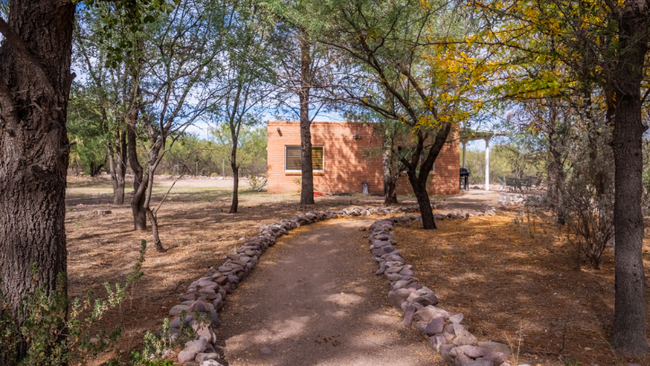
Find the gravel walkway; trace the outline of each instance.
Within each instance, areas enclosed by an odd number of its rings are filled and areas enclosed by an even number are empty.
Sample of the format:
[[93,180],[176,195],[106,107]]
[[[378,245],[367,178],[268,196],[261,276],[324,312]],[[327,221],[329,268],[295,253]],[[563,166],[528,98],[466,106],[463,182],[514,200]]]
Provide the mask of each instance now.
[[418,366],[444,365],[442,359],[429,348],[417,332],[403,327],[401,316],[389,306],[387,299],[388,287],[384,278],[375,276],[376,265],[368,252],[366,234],[358,228],[370,226],[377,218],[355,218],[330,220],[294,230],[266,252],[257,267],[238,289],[229,297],[221,316],[221,326],[216,337],[223,341],[227,360],[231,366],[281,365],[290,366],[314,365],[325,366],[365,365]]

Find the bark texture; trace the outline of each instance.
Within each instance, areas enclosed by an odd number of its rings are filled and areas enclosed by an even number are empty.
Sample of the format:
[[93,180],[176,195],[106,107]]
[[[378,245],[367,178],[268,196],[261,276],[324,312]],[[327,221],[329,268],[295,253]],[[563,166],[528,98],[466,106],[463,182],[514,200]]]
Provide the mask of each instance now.
[[299,96],[300,106],[301,151],[302,165],[301,204],[314,204],[313,174],[311,134],[310,129],[311,121],[309,117],[309,105],[311,77],[311,58],[310,56],[311,46],[303,32],[300,45],[301,53],[301,84]]
[[115,142],[109,140],[107,143],[109,166],[109,170],[113,188],[113,205],[121,205],[124,203],[125,181],[127,158],[127,145],[126,132],[117,130]]
[[137,152],[137,133],[136,126],[139,116],[140,108],[138,100],[140,95],[139,84],[139,78],[135,77],[131,88],[131,100],[129,110],[127,113],[126,120],[128,140],[128,154],[129,164],[134,174],[134,193],[130,204],[133,216],[135,230],[147,230],[147,215],[145,207],[145,193],[147,189],[148,180],[144,176],[144,171],[138,159]]
[[[58,274],[66,274],[65,193],[70,144],[67,137],[66,120],[69,91],[73,77],[70,73],[72,35],[75,7],[68,1],[34,0],[11,0],[9,20],[0,19],[0,32],[5,37],[0,48],[0,279],[0,288],[5,295],[9,309],[20,323],[24,320],[18,311],[22,298],[41,285],[48,294],[55,290]],[[19,360],[24,354],[25,348],[23,343],[18,346]],[[33,264],[39,268],[35,277],[31,270]],[[0,359],[0,366],[6,361]]]
[[642,139],[646,128],[642,121],[641,84],[643,77],[644,59],[647,53],[648,31],[650,16],[643,2],[629,3],[622,12],[619,25],[620,47],[625,52],[618,52],[616,106],[614,119],[613,146],[615,165],[615,197],[614,214],[615,236],[615,305],[613,346],[618,352],[628,355],[642,355],[648,353],[648,344],[646,336],[646,314],[645,281],[642,254],[643,235],[644,231],[642,210],[640,204],[642,196]]
[[395,160],[392,142],[393,141],[392,137],[384,136],[383,142],[384,148],[382,156],[383,177],[384,189],[384,205],[389,206],[393,204],[397,204],[396,184],[399,176],[399,172]]

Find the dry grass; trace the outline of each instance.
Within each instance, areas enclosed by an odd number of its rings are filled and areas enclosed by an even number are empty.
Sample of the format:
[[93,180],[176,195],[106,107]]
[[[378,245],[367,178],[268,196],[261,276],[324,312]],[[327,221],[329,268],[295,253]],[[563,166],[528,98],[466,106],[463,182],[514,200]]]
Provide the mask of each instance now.
[[[222,263],[226,254],[234,251],[241,243],[240,238],[258,234],[258,227],[311,209],[340,209],[354,205],[379,205],[382,201],[381,197],[358,195],[347,197],[328,197],[316,198],[316,206],[306,207],[298,205],[299,197],[294,194],[275,195],[247,192],[243,186],[240,192],[240,209],[238,214],[228,214],[231,192],[223,185],[214,187],[210,181],[200,184],[191,181],[186,184],[180,181],[159,211],[160,235],[163,245],[170,250],[164,254],[149,248],[143,268],[145,275],[128,294],[127,300],[119,310],[113,311],[102,321],[105,327],[118,323],[123,324],[123,338],[118,347],[124,355],[140,347],[144,332],[157,330],[170,307],[178,303],[178,297],[191,282],[204,275],[208,268]],[[136,260],[141,239],[151,240],[151,232],[137,232],[133,230],[131,211],[129,205],[113,206],[109,182],[102,180],[74,180],[68,183],[66,230],[68,241],[69,292],[71,296],[84,296],[88,289],[101,296],[105,294],[103,283],[123,283],[126,275],[130,272]],[[161,185],[154,187],[154,205],[169,188]],[[113,214],[102,216],[93,215],[95,209],[111,209]],[[104,360],[110,355],[106,354],[99,361]]]
[[[602,269],[597,271],[579,266],[572,246],[568,243],[566,233],[550,223],[549,217],[537,218],[535,224],[512,211],[502,211],[495,217],[475,217],[465,220],[439,221],[437,231],[426,231],[416,227],[396,229],[396,240],[407,261],[412,264],[421,281],[435,291],[440,296],[440,306],[451,311],[464,313],[471,331],[480,339],[488,339],[516,345],[522,338],[519,362],[534,365],[562,365],[579,361],[579,365],[624,365],[628,362],[636,362],[645,366],[650,365],[650,359],[628,359],[615,356],[609,345],[614,304],[614,274],[613,251],[607,250],[603,257]],[[650,238],[644,245],[644,259],[650,249]]]

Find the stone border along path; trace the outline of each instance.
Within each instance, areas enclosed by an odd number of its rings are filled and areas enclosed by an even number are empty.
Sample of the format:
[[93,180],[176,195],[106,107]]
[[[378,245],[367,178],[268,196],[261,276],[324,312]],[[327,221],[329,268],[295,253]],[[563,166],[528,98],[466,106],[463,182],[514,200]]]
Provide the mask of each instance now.
[[[308,212],[287,220],[259,227],[260,234],[248,240],[233,254],[227,255],[227,259],[218,269],[210,268],[204,276],[190,284],[185,294],[180,296],[181,303],[171,308],[169,314],[173,319],[170,323],[171,339],[177,339],[181,334],[181,317],[185,316],[182,327],[191,327],[195,332],[195,339],[187,342],[184,348],[177,355],[170,349],[164,351],[163,359],[177,358],[180,363],[186,366],[221,366],[225,364],[215,349],[217,341],[214,329],[219,326],[218,312],[223,308],[227,295],[236,289],[239,282],[249,275],[251,271],[257,264],[262,253],[275,244],[277,238],[287,234],[289,230],[321,221],[352,216],[387,215],[391,214],[419,212],[418,205],[411,206],[361,208],[355,207],[338,211],[329,211]],[[381,245],[371,249],[378,251],[392,252],[392,256],[381,256],[381,266],[390,271],[389,281],[400,276],[399,280],[393,281],[392,299],[398,296],[396,290],[403,289],[399,294],[404,295],[408,290],[409,294],[405,299],[406,316],[412,318],[418,310],[418,321],[426,311],[437,303],[437,298],[433,292],[418,284],[408,265],[395,273],[397,263],[403,263],[403,259],[387,261],[383,258],[400,259],[398,251],[391,250],[392,246]],[[384,233],[391,229],[394,221],[421,220],[419,216],[407,215],[399,219],[380,220],[370,227],[376,230],[371,237],[377,244],[381,243],[394,244],[394,240]],[[433,215],[436,220],[455,218],[466,218],[471,216],[494,215],[494,209],[486,205],[482,212],[440,215]],[[425,296],[429,302],[426,307],[419,300],[414,302],[415,297],[410,298],[411,292],[419,294],[426,292],[431,294]],[[452,321],[453,327],[461,327],[462,314],[458,314]],[[447,353],[468,352],[473,350],[451,347]],[[440,309],[434,308],[442,311],[428,320],[444,318],[447,313]],[[446,331],[440,334],[453,339],[455,333]],[[459,364],[465,366],[488,366],[484,362],[473,364]],[[462,361],[463,356],[452,356]],[[436,346],[442,351],[447,348]],[[399,282],[401,288],[395,288]],[[475,347],[479,352],[482,348]],[[157,334],[162,334],[160,329]]]
[[[396,217],[380,220],[371,225],[369,238],[370,250],[374,260],[380,264],[376,274],[386,276],[392,290],[388,294],[388,298],[391,305],[404,313],[403,323],[405,327],[413,327],[419,330],[421,334],[427,338],[430,346],[439,352],[446,362],[455,366],[511,366],[505,361],[510,352],[509,347],[504,344],[493,342],[479,342],[476,337],[467,330],[467,326],[462,324],[463,317],[462,313],[454,315],[436,306],[439,300],[433,291],[419,283],[411,266],[406,264],[399,251],[393,247],[397,244],[390,234],[395,225],[406,224],[412,220],[422,219],[411,215]],[[495,210],[487,205],[483,208],[485,214],[494,215]]]

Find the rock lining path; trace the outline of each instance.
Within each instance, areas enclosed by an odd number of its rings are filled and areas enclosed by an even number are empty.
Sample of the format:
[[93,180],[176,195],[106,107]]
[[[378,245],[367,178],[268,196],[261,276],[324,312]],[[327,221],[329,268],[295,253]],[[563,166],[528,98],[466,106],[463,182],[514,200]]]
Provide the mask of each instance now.
[[440,356],[431,350],[417,333],[403,326],[401,316],[388,304],[387,295],[389,289],[385,279],[374,275],[377,266],[368,253],[366,231],[359,231],[360,227],[369,227],[377,218],[349,218],[326,221],[293,230],[265,253],[257,267],[229,298],[221,315],[221,325],[216,335],[225,349],[226,359],[231,366],[300,366],[305,365],[334,366],[356,365],[427,366],[444,364]]

